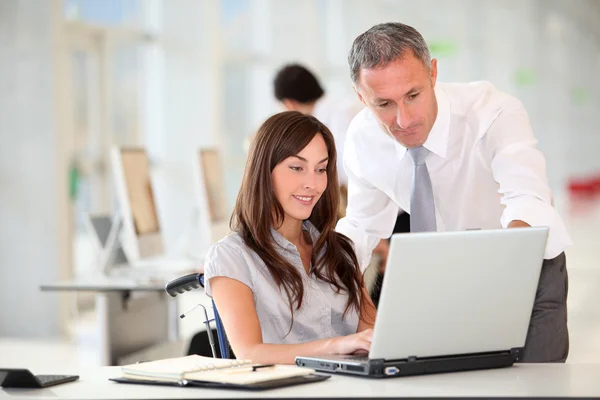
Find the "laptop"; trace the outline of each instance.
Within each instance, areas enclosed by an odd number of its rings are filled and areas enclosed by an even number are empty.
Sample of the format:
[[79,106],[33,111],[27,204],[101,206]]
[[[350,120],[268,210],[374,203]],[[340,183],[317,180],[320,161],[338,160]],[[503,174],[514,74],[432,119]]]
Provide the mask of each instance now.
[[316,357],[296,357],[296,364],[321,371],[357,375],[376,378],[479,369],[506,367],[518,361],[525,342],[540,274],[548,232],[548,227],[399,234],[393,235],[369,355],[347,355]]

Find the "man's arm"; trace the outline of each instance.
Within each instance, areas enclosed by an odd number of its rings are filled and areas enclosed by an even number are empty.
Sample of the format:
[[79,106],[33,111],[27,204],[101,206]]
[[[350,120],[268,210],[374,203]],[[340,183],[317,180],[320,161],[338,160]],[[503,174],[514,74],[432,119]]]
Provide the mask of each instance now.
[[352,171],[352,167],[346,164],[346,170],[349,179],[348,190],[348,204],[345,217],[338,222],[336,230],[347,236],[353,241],[360,266],[363,273],[369,264],[373,250],[381,239],[389,237],[392,233],[397,216],[399,208],[387,195],[364,180],[357,177]]
[[494,121],[485,135],[482,139],[482,150],[484,157],[489,160],[494,179],[498,182],[501,196],[501,203],[506,206],[501,219],[502,227],[543,226],[548,226],[550,230],[545,258],[549,259],[555,257],[563,251],[571,242],[564,225],[558,213],[553,206],[552,194],[547,181],[546,170],[546,163],[543,155],[536,147],[537,141],[533,134],[526,111],[520,104],[515,104],[503,110]]

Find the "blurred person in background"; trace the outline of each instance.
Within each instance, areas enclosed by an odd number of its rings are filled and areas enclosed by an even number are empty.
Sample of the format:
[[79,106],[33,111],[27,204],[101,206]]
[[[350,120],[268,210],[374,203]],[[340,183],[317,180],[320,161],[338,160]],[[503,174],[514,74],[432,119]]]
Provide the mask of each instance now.
[[362,269],[368,264],[372,251],[382,238],[390,237],[399,207],[411,213],[411,232],[510,228],[536,226],[549,226],[549,235],[522,361],[527,362],[564,362],[568,355],[567,306],[568,280],[564,250],[572,243],[561,218],[552,203],[552,195],[547,182],[545,158],[539,150],[523,105],[519,100],[498,90],[489,82],[446,84],[437,82],[437,60],[431,58],[428,47],[421,34],[411,27],[400,23],[385,23],[374,26],[354,40],[348,59],[354,89],[366,108],[354,118],[347,133],[344,162],[349,181],[349,196],[346,217],[339,221],[337,229],[353,239]]

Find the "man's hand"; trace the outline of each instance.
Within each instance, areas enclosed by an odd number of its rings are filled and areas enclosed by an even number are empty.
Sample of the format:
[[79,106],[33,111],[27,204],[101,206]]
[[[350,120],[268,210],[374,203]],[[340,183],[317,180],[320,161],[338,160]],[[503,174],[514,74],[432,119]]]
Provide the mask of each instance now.
[[388,240],[384,239],[381,239],[380,241],[373,251],[373,254],[375,254],[380,258],[379,273],[382,274],[384,273],[387,261],[387,259],[389,251],[389,244]]
[[515,228],[530,227],[530,225],[525,222],[521,220],[513,220],[508,224],[508,228]]

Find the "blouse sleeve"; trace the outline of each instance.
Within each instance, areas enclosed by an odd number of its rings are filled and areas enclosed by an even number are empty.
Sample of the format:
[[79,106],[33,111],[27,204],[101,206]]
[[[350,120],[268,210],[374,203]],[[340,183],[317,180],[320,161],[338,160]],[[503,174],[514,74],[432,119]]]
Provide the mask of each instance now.
[[239,245],[222,241],[212,246],[208,251],[204,268],[205,282],[205,292],[207,296],[212,297],[210,282],[212,278],[221,276],[237,280],[250,288],[254,293],[254,288],[253,281],[249,265],[244,256]]

